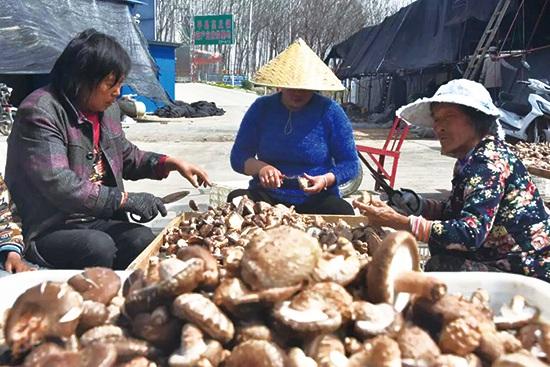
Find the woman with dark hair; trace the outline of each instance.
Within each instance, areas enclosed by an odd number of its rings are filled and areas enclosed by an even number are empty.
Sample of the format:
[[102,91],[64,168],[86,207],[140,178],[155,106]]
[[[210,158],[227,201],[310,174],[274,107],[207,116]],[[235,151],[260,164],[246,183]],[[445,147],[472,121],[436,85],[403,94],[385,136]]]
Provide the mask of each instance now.
[[372,223],[412,232],[418,240],[425,242],[429,245],[431,256],[424,268],[428,271],[503,271],[531,276],[550,281],[550,218],[539,193],[524,165],[508,148],[504,142],[491,134],[500,111],[492,103],[490,94],[480,83],[461,79],[452,81],[440,87],[433,97],[419,100],[401,108],[396,113],[403,119],[421,126],[432,127],[441,145],[442,154],[456,158],[451,197],[444,202],[422,199],[422,208],[418,214],[406,216],[397,212],[381,201],[375,199],[369,204],[357,202],[353,203]]
[[164,216],[167,212],[161,199],[149,193],[129,193],[124,190],[123,179],[137,180],[144,178],[162,180],[172,171],[177,171],[196,187],[210,184],[207,174],[197,166],[176,158],[151,152],[142,151],[125,138],[120,121],[120,110],[115,102],[120,93],[121,86],[130,70],[131,62],[127,53],[113,37],[89,29],[84,31],[71,40],[57,60],[51,72],[51,84],[32,93],[21,103],[8,143],[6,182],[21,218],[27,259],[44,267],[76,269],[93,266],[102,266],[123,269],[155,238],[150,229],[139,224],[128,222],[127,213],[139,215],[145,221],[153,219],[159,212]]

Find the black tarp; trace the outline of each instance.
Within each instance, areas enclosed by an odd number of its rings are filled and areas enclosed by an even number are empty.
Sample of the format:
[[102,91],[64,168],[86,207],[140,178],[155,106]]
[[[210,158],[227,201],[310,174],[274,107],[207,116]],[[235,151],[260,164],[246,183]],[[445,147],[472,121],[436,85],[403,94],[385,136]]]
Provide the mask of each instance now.
[[89,0],[1,0],[0,29],[0,74],[48,74],[56,60],[71,38],[84,29],[92,28],[115,37],[126,49],[132,59],[132,69],[126,81],[137,93],[158,102],[169,103],[169,98],[157,79],[157,66],[148,51],[146,41],[131,16],[127,1]]
[[498,0],[477,1],[480,6],[480,11],[475,11],[468,0],[459,1],[453,0],[418,0],[389,17],[379,24],[374,26],[364,28],[340,44],[336,45],[327,58],[338,58],[343,59],[337,73],[340,78],[356,77],[374,73],[392,72],[401,69],[421,69],[444,63],[449,63],[456,60],[456,55],[462,35],[461,19],[468,18],[468,14],[474,13],[481,20],[486,20],[490,15],[490,11],[483,10],[495,5]]
[[[394,109],[419,97],[432,95],[437,87],[451,79],[460,78],[467,64],[467,57],[473,53],[498,1],[494,0],[418,0],[376,25],[366,27],[332,48],[327,58],[336,60],[336,74],[342,79],[353,79],[352,89],[349,99],[372,113],[384,114],[388,110]],[[525,0],[523,8],[520,0],[512,0],[493,43],[505,51],[519,52],[532,66],[528,72],[523,70],[517,74],[503,68],[504,90],[514,87],[514,80],[530,77],[550,79],[550,66],[548,59],[550,48],[550,0]],[[507,61],[519,67],[520,57],[510,57]]]
[[[375,73],[392,73],[400,69],[415,70],[430,68],[444,64],[455,64],[473,53],[498,0],[418,0],[385,19],[378,25],[366,27],[332,48],[326,59],[341,59],[336,74],[341,78],[359,77]],[[503,49],[523,48],[546,0],[525,0],[525,11],[519,14],[519,18]],[[547,15],[550,15],[550,7],[548,7],[539,25],[532,47],[539,45],[550,44],[550,23]],[[516,0],[511,3],[496,40],[503,37],[510,26],[520,3]],[[522,28],[516,25],[520,23],[525,25],[525,31],[521,37]]]

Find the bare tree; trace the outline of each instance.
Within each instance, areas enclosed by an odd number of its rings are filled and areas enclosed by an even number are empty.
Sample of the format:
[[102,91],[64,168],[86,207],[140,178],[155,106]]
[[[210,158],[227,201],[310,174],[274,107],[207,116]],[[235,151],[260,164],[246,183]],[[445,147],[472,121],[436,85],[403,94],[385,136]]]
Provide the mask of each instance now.
[[233,45],[199,46],[203,49],[221,52],[224,60],[224,68],[231,71],[244,73],[249,75],[283,50],[293,41],[301,36],[320,57],[324,57],[333,45],[344,40],[363,27],[381,22],[385,17],[394,13],[401,7],[412,2],[412,0],[200,0],[157,0],[156,6],[157,14],[157,38],[162,41],[179,42],[190,45],[193,43],[192,28],[193,15],[233,14],[234,20],[233,36],[235,41]]

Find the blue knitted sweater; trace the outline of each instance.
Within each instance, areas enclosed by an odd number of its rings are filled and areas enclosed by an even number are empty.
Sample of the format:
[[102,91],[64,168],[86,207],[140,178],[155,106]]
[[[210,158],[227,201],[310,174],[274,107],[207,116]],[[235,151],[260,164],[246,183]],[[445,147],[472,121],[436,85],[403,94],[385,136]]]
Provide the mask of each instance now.
[[[353,178],[358,174],[359,166],[351,124],[341,107],[330,99],[315,93],[309,103],[299,111],[291,112],[281,103],[281,93],[258,98],[247,111],[241,123],[231,154],[231,165],[234,170],[244,174],[244,162],[250,158],[256,158],[274,166],[287,176],[293,176],[305,173],[314,176],[332,172],[336,178],[336,184],[329,188],[328,191],[339,195],[338,185]],[[270,195],[281,202],[291,204],[300,204],[306,201],[309,195],[300,190],[296,181],[286,179],[281,188],[269,190]],[[261,187],[258,177],[254,176],[250,183],[249,188]]]

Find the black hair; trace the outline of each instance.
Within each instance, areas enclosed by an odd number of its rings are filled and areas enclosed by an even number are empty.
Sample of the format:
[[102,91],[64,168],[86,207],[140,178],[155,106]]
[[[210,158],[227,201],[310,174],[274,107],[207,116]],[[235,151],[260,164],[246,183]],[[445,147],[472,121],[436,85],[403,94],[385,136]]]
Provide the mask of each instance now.
[[462,105],[458,105],[461,110],[469,117],[473,127],[479,137],[483,137],[489,134],[496,135],[496,117],[488,115],[474,108]]
[[124,79],[129,73],[131,66],[131,61],[128,54],[114,38],[91,28],[83,31],[70,41],[56,61],[50,75],[53,88],[60,95],[64,94],[73,102],[84,103],[92,92],[106,76],[112,73],[116,78],[115,84]]

